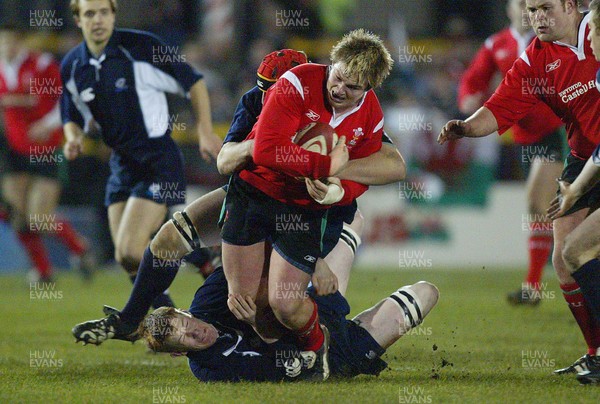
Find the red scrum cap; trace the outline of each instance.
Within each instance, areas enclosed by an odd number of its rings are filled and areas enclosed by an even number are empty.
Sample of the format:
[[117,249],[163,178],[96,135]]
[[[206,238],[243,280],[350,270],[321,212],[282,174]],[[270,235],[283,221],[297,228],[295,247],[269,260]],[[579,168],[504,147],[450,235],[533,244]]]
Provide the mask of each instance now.
[[291,49],[283,49],[269,53],[262,61],[257,71],[257,85],[261,91],[266,91],[278,79],[287,71],[296,66],[308,62],[306,54],[304,52]]

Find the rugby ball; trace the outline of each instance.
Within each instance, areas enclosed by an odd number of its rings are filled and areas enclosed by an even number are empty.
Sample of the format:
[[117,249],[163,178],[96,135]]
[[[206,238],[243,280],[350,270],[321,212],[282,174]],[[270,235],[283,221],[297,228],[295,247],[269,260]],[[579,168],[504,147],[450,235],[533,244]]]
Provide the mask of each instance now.
[[318,153],[322,155],[327,155],[331,152],[338,140],[338,137],[331,126],[327,124],[318,122],[313,122],[302,129],[295,135],[292,141],[296,144],[309,151]]

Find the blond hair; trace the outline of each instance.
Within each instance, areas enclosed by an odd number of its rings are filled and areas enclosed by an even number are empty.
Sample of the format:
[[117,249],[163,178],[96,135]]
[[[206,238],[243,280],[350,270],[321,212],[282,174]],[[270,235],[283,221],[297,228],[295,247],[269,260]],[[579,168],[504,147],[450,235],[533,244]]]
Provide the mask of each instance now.
[[[593,18],[595,27],[600,27],[600,0],[594,0],[590,3],[589,7],[589,11],[594,13],[593,14]],[[594,34],[593,32],[592,35]]]
[[167,341],[167,337],[173,335],[175,331],[175,328],[172,323],[172,320],[176,318],[179,313],[172,307],[160,307],[146,317],[145,318],[138,328],[137,332],[146,342],[149,348],[155,352],[176,352],[180,348],[177,344],[173,344],[171,341]]
[[352,31],[347,34],[335,45],[331,51],[330,56],[332,63],[343,62],[347,68],[344,74],[352,77],[356,77],[360,84],[365,85],[372,88],[379,87],[390,72],[393,64],[393,60],[389,52],[386,48],[382,40],[376,35],[363,29],[358,29]]
[[[80,1],[86,1],[84,0],[71,0],[70,3],[70,7],[73,17],[79,17],[80,7]],[[117,0],[109,0],[110,5],[113,12],[114,13],[116,13],[117,9]]]

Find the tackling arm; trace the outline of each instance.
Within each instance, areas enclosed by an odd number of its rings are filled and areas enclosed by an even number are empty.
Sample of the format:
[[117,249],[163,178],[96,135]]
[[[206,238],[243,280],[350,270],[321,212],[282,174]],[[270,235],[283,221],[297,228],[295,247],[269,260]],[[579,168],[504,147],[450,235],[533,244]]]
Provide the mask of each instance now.
[[550,207],[547,211],[549,218],[553,220],[558,218],[565,214],[575,203],[578,199],[586,193],[600,181],[600,161],[596,157],[600,148],[599,146],[587,162],[583,169],[572,184],[566,182],[561,180],[558,181],[560,193],[551,203]]
[[336,176],[343,180],[351,180],[366,185],[383,185],[392,183],[403,180],[406,174],[406,166],[403,158],[399,151],[393,144],[383,143],[380,150],[366,157],[352,160],[348,162],[344,169],[339,172]]
[[252,161],[252,156],[254,143],[253,139],[241,142],[229,142],[223,145],[217,157],[217,167],[220,174],[225,175],[230,175],[239,170]]

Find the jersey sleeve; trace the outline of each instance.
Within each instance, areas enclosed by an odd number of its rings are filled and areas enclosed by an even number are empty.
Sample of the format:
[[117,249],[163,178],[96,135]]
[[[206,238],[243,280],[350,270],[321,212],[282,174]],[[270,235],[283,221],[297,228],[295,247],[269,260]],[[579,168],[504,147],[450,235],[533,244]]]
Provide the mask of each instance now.
[[242,96],[236,108],[230,128],[224,139],[223,143],[234,142],[242,142],[248,136],[257,120],[262,108],[262,91],[255,86],[254,88]]
[[60,72],[62,87],[62,92],[60,96],[60,103],[61,117],[63,125],[69,122],[73,122],[83,128],[85,124],[84,118],[76,106],[76,99],[78,99],[78,95],[74,80],[71,76],[73,67],[72,62],[68,57],[62,62]]
[[491,81],[494,75],[497,71],[497,67],[493,57],[492,49],[493,41],[491,37],[485,43],[479,50],[469,66],[462,76],[459,84],[458,93],[458,100],[459,106],[463,102],[465,97],[479,93],[487,94],[489,90]]
[[[304,110],[304,96],[302,86],[297,76],[288,71],[271,87],[267,93],[264,107],[253,130],[255,140],[253,156],[254,163],[280,172],[293,177],[308,177],[314,179],[328,176],[332,158],[308,151],[290,141],[300,125],[300,118]],[[294,154],[294,164],[290,163],[288,158],[282,158],[282,154]]]
[[532,109],[539,101],[536,95],[542,93],[533,88],[533,84],[539,81],[536,77],[535,73],[530,64],[529,57],[525,51],[518,60],[517,59],[506,75],[504,79],[490,99],[484,103],[484,106],[490,110],[496,119],[499,128],[498,132],[502,134],[531,111]]
[[182,95],[187,95],[193,85],[204,76],[187,63],[184,56],[178,54],[178,47],[166,45],[162,40],[151,34],[139,35],[139,48],[136,48],[136,54],[131,55],[137,60],[147,63],[151,68],[142,70],[140,77],[144,78],[144,81],[158,90],[170,93]]

